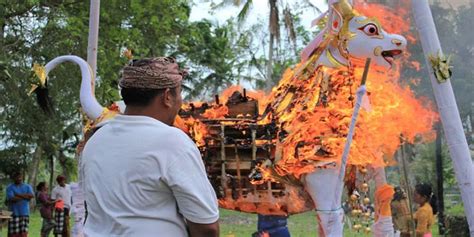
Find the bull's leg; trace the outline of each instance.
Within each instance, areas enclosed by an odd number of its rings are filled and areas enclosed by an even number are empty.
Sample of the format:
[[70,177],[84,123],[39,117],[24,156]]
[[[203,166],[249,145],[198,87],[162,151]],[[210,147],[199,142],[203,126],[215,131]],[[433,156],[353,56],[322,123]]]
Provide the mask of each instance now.
[[318,223],[318,228],[319,236],[332,237],[338,237],[343,236],[343,221],[344,213],[341,207],[342,185],[338,183],[339,166],[333,168],[319,169],[315,172],[307,174],[304,178],[306,189],[311,196],[315,204],[317,213]]

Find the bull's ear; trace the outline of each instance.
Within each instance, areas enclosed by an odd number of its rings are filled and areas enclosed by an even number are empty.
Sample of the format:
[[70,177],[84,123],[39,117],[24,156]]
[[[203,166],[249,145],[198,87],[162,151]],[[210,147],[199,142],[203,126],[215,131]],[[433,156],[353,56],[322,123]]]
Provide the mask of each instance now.
[[340,30],[341,30],[344,23],[342,14],[333,6],[335,5],[331,5],[331,7],[328,24],[328,29],[330,29],[331,33],[336,34],[338,34]]
[[353,8],[351,2],[352,1],[344,0],[335,1],[337,0],[331,0],[329,5],[330,7],[330,13],[328,23],[328,29],[330,29],[331,33],[337,34],[342,28],[344,24],[344,21],[348,21],[358,14],[357,13]]

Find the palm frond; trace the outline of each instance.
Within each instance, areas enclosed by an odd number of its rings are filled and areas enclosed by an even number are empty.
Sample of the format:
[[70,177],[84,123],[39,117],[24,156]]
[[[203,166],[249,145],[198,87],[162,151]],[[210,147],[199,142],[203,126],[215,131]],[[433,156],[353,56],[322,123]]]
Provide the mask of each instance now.
[[211,9],[214,10],[226,7],[232,5],[238,7],[241,5],[242,1],[238,0],[221,0],[220,2],[216,4],[212,3],[211,5]]
[[237,17],[239,23],[243,23],[248,15],[249,15],[250,9],[253,3],[253,1],[251,0],[247,0],[244,5],[242,9],[239,13]]

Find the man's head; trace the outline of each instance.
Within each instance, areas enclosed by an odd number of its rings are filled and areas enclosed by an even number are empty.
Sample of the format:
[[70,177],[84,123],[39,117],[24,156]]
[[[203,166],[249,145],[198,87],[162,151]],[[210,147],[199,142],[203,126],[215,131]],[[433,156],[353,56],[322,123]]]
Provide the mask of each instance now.
[[15,184],[17,184],[17,185],[22,183],[23,181],[23,176],[21,172],[15,172],[11,177]]
[[122,77],[119,83],[121,90],[121,94],[127,107],[125,113],[131,115],[143,115],[153,117],[169,125],[173,124],[175,118],[181,106],[182,101],[181,94],[181,84],[186,72],[180,70],[178,65],[173,58],[165,57],[159,57],[157,58],[149,58],[138,60],[134,60],[124,67],[122,73]]
[[62,187],[64,187],[66,183],[66,177],[62,175],[58,175],[56,179],[57,183]]

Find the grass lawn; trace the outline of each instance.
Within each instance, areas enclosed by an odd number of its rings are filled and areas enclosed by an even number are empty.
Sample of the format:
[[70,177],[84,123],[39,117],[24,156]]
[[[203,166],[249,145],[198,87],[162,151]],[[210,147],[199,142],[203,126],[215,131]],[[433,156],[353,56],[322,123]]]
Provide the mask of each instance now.
[[[256,231],[257,215],[238,212],[220,209],[220,227],[221,237],[250,237],[252,233]],[[294,215],[289,218],[288,222],[289,229],[292,237],[300,237],[317,236],[316,231],[316,218],[314,212],[308,212],[302,214]],[[35,211],[30,217],[30,225],[29,236],[34,237],[40,236],[40,230],[42,221],[38,211]],[[371,234],[357,233],[350,232],[346,227],[344,233],[344,237],[352,237],[371,236]],[[8,235],[6,227],[1,230],[0,237]],[[433,225],[433,236],[438,236],[437,225]]]

